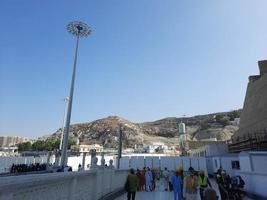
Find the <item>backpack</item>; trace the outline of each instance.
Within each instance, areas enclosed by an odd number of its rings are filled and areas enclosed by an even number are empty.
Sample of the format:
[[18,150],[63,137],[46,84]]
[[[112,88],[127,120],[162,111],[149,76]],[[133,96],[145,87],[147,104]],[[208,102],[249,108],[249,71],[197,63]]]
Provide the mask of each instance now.
[[239,179],[239,185],[242,189],[244,187],[245,183],[243,179],[242,180],[241,176],[237,176]]

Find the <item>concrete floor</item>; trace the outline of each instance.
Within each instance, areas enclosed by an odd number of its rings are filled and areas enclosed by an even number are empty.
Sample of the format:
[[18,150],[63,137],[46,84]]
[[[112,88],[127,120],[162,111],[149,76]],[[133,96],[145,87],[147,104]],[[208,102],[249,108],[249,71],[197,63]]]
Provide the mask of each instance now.
[[[173,194],[173,192],[168,192],[164,191],[164,188],[163,181],[159,181],[158,183],[157,181],[157,186],[155,191],[149,192],[144,191],[138,192],[137,191],[135,200],[172,200],[174,199]],[[218,196],[219,196],[218,188],[216,183],[214,182],[216,181],[211,180],[212,185],[213,187],[216,191]],[[120,197],[116,198],[116,200],[127,200],[127,195],[125,194]],[[253,200],[251,199],[246,197],[242,200]],[[200,196],[198,193],[198,200],[200,200]],[[219,199],[220,200],[220,196]]]

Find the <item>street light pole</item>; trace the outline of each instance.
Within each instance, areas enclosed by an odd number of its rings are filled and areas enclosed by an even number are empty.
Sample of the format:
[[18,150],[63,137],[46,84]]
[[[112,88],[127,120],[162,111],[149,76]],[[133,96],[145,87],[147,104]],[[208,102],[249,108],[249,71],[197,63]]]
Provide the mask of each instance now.
[[120,124],[119,133],[119,142],[118,157],[118,165],[117,166],[119,170],[120,168],[120,162],[122,155],[122,127]]
[[68,24],[67,29],[69,32],[77,37],[75,53],[74,63],[72,76],[70,92],[68,104],[68,106],[66,118],[64,129],[64,134],[62,150],[61,157],[61,167],[63,167],[67,162],[67,153],[68,143],[69,129],[71,117],[72,105],[74,88],[76,71],[77,57],[78,54],[79,40],[80,37],[87,37],[91,32],[90,28],[84,23],[82,22],[72,22]]

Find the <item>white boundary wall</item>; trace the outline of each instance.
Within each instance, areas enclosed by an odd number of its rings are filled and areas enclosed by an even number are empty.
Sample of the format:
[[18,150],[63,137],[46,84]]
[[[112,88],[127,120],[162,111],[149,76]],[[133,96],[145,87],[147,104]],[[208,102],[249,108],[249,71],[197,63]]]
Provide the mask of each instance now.
[[0,173],[2,173],[9,172],[10,168],[11,168],[12,164],[28,164],[41,163],[39,164],[47,163],[47,157],[45,156],[41,156],[43,157],[0,157]]
[[[47,163],[47,156],[38,157],[34,157],[30,156],[32,157],[0,157],[0,173],[5,173],[9,172],[12,165],[13,164],[28,164],[41,163],[39,164]],[[68,158],[68,166],[71,166],[74,172],[78,170],[78,165],[81,164],[82,164],[83,158],[83,156],[71,156],[69,157]],[[91,156],[86,156],[85,161],[85,169],[89,169],[90,168],[91,160]],[[114,160],[114,156],[110,156],[106,155],[104,156],[105,162],[105,164],[109,165],[109,160]],[[53,164],[55,161],[55,156],[51,156],[49,160],[49,163]],[[98,160],[97,164],[100,165],[101,165],[101,156],[97,156]]]
[[207,169],[206,158],[202,157],[186,157],[166,156],[123,156],[120,160],[120,169],[131,169],[129,168],[138,169],[136,168],[141,169],[144,167],[163,169],[166,167],[170,170],[174,170],[177,168],[182,167],[186,172],[191,165],[196,171],[203,170],[204,170],[207,175],[208,170]]

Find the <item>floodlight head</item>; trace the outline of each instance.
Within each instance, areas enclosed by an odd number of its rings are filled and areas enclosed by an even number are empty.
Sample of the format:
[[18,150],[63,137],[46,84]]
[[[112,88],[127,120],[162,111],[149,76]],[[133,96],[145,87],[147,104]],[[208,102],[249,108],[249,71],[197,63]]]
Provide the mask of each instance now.
[[78,37],[87,37],[91,32],[91,31],[90,27],[86,24],[82,22],[78,21],[74,21],[76,22],[70,22],[67,26],[67,28],[68,32]]

